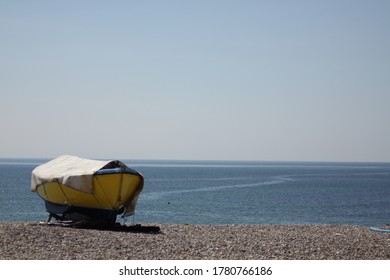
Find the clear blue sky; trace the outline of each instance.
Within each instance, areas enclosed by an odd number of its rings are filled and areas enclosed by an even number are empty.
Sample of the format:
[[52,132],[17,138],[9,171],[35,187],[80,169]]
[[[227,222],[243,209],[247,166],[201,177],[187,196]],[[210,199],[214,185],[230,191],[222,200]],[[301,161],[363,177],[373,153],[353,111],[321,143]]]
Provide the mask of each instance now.
[[0,0],[0,157],[54,157],[65,153],[94,158],[142,159],[269,160],[350,161],[390,161],[390,1],[360,0],[334,1],[210,1],[34,1]]

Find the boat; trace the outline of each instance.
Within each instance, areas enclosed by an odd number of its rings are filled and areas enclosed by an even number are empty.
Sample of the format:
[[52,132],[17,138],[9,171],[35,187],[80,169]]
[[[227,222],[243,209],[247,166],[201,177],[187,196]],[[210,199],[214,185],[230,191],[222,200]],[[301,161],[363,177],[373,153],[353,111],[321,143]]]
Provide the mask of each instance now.
[[31,190],[36,193],[44,200],[46,209],[49,214],[48,223],[53,216],[57,221],[75,223],[84,222],[94,224],[115,224],[118,215],[125,217],[134,215],[137,202],[139,195],[143,189],[144,183],[143,175],[120,161],[116,160],[105,161],[86,159],[70,155],[62,155],[37,167],[32,171],[31,184]]

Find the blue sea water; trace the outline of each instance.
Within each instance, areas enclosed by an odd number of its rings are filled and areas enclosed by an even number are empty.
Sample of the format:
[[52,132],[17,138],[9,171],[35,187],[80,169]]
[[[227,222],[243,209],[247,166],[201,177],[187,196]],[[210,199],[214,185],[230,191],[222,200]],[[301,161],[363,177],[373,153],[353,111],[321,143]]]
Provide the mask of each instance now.
[[[123,161],[144,175],[145,179],[145,187],[139,198],[136,215],[127,221],[139,223],[164,223],[229,224],[351,224],[368,226],[390,224],[390,163],[320,163],[298,162],[254,162],[202,161],[139,161]],[[48,160],[36,159],[0,159],[0,221],[39,221],[48,219],[43,200],[30,191],[31,170]]]

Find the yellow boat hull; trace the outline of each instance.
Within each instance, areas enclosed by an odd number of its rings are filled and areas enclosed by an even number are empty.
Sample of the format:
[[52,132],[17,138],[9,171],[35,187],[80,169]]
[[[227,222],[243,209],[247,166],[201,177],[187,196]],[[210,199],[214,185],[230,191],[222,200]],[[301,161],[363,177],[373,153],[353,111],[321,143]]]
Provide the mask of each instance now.
[[135,209],[138,197],[143,188],[144,184],[143,176],[138,172],[130,168],[123,163],[117,160],[103,161],[85,159],[69,155],[62,155],[50,161],[38,166],[32,171],[31,184],[31,190],[39,195],[45,202],[46,210],[50,214],[49,221],[53,217],[61,221],[86,221],[111,223],[116,221],[116,215],[123,214],[123,218],[134,214]]
[[78,212],[83,214],[88,213],[87,217],[94,213],[101,213],[106,212],[110,214],[112,219],[125,211],[131,214],[134,210],[138,196],[143,188],[143,178],[141,174],[125,173],[115,173],[111,174],[93,175],[93,192],[89,193],[83,192],[57,182],[47,182],[37,186],[36,190],[38,195],[45,200],[48,212],[54,214],[65,214],[60,211],[53,210],[53,207],[49,208],[48,205],[63,206],[64,212]]
[[139,193],[143,189],[139,186],[144,184],[142,178],[131,174],[108,174],[104,175],[94,175],[93,180],[94,189],[93,193],[86,193],[56,182],[50,182],[37,186],[37,192],[40,197],[47,201],[59,204],[93,208],[112,209],[118,210],[126,206],[129,200]]

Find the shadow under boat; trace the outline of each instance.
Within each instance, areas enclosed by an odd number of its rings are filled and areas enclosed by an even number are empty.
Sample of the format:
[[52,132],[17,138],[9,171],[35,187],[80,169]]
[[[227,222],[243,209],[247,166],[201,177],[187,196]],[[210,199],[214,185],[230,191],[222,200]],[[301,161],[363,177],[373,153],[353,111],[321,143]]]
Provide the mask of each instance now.
[[130,224],[131,225],[117,223],[111,224],[101,224],[103,223],[95,224],[88,221],[76,221],[78,222],[70,221],[58,221],[58,220],[54,222],[46,221],[48,222],[40,222],[39,225],[48,226],[55,226],[71,228],[85,229],[89,229],[107,231],[123,232],[140,233],[146,233],[157,234],[161,233],[161,227],[154,225]]

